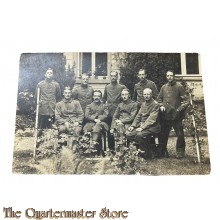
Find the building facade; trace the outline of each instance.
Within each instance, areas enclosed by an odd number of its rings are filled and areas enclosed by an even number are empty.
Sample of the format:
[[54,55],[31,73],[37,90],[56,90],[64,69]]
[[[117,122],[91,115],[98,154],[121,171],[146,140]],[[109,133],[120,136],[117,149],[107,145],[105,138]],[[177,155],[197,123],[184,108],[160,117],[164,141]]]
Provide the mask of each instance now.
[[[114,70],[120,71],[120,66],[125,64],[126,53],[115,53],[111,52],[105,53],[97,53],[93,52],[89,53],[88,52],[84,53],[71,52],[64,54],[66,58],[66,69],[71,69],[74,71],[76,79],[76,84],[80,84],[82,73],[88,73],[90,76],[90,83],[94,89],[99,89],[103,91],[106,84],[110,83],[110,72]],[[175,53],[176,61],[179,65],[179,70],[176,76],[177,80],[183,79],[183,80],[187,81],[188,85],[193,89],[194,99],[203,99],[204,97],[203,92],[203,88],[201,68],[201,61],[199,53]],[[166,55],[169,56],[169,54]]]

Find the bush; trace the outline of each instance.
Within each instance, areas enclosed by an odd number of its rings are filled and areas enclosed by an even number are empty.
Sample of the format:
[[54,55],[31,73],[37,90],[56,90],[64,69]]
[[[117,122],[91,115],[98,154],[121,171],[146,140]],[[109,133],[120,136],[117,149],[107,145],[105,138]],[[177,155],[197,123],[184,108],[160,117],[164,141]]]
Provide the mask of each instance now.
[[181,73],[181,68],[180,57],[178,53],[126,53],[126,57],[124,62],[120,66],[120,71],[121,75],[120,82],[124,84],[133,92],[135,83],[139,82],[138,81],[137,74],[140,68],[141,69],[145,69],[147,74],[148,79],[154,81],[158,88],[159,91],[161,87],[161,86],[166,83],[166,79],[165,74],[167,70],[172,69],[177,74]]

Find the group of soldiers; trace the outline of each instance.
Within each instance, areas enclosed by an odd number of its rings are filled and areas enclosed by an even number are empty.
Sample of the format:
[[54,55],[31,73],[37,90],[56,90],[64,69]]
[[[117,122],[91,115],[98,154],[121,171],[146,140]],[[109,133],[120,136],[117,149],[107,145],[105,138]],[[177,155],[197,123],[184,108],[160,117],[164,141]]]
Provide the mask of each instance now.
[[103,95],[100,90],[94,90],[89,83],[89,76],[83,73],[81,79],[81,84],[73,88],[65,87],[63,91],[63,98],[61,101],[61,90],[59,84],[53,80],[53,71],[50,67],[45,74],[45,79],[37,84],[37,89],[39,100],[39,130],[50,128],[54,124],[56,125],[60,134],[64,133],[71,134],[76,142],[72,144],[75,146],[81,133],[91,132],[92,144],[99,154],[104,155],[100,141],[101,136],[105,131],[108,135],[109,147],[113,153],[115,150],[115,142],[114,138],[117,138],[117,146],[123,146],[127,143],[134,142],[139,149],[145,149],[149,146],[145,144],[153,142],[148,138],[157,136],[159,140],[160,152],[157,156],[162,157],[169,157],[167,149],[167,143],[172,126],[177,136],[176,149],[176,154],[177,158],[182,158],[185,154],[185,142],[182,122],[186,108],[185,95],[185,91],[182,85],[175,81],[175,73],[170,70],[165,73],[168,82],[162,86],[159,92],[155,83],[147,79],[147,75],[145,69],[140,69],[137,74],[139,81],[134,87],[133,97],[131,97],[129,89],[118,82],[118,72],[114,71],[110,72],[110,84],[106,85]]

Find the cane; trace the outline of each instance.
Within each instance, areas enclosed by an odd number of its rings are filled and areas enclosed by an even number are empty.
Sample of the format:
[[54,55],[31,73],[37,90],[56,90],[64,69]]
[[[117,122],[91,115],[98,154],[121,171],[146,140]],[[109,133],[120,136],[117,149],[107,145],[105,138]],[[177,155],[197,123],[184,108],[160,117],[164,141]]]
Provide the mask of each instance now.
[[197,127],[194,114],[195,113],[194,106],[191,93],[189,91],[190,104],[192,107],[193,113],[191,114],[194,130],[194,136],[196,143],[196,148],[198,161],[200,164],[201,160],[201,152],[199,140],[199,136],[197,132]]
[[35,124],[35,128],[34,139],[35,137],[34,142],[34,150],[33,157],[37,156],[36,155],[37,138],[38,134],[38,120],[39,106],[40,89],[39,87],[37,90],[37,100],[36,113]]

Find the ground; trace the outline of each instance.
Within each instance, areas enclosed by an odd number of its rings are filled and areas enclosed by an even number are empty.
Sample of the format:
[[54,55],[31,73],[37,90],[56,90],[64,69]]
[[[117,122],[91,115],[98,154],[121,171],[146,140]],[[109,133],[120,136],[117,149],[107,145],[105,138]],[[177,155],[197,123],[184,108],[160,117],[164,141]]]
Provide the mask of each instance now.
[[[15,137],[15,143],[13,159],[13,173],[18,174],[129,174],[152,175],[202,175],[210,173],[210,162],[207,141],[207,137],[201,138],[199,139],[204,141],[201,149],[203,157],[201,163],[198,163],[195,146],[193,143],[193,138],[189,137],[186,138],[186,157],[182,159],[176,159],[175,154],[175,145],[176,137],[170,137],[168,145],[168,149],[170,156],[169,158],[145,159],[140,158],[135,164],[135,165],[129,166],[129,170],[116,169],[118,163],[117,157],[106,156],[105,158],[82,158],[72,153],[72,151],[65,148],[57,155],[52,155],[51,157],[42,159],[34,159],[33,154],[34,138],[30,137]],[[132,166],[134,167],[134,172],[132,172]]]

